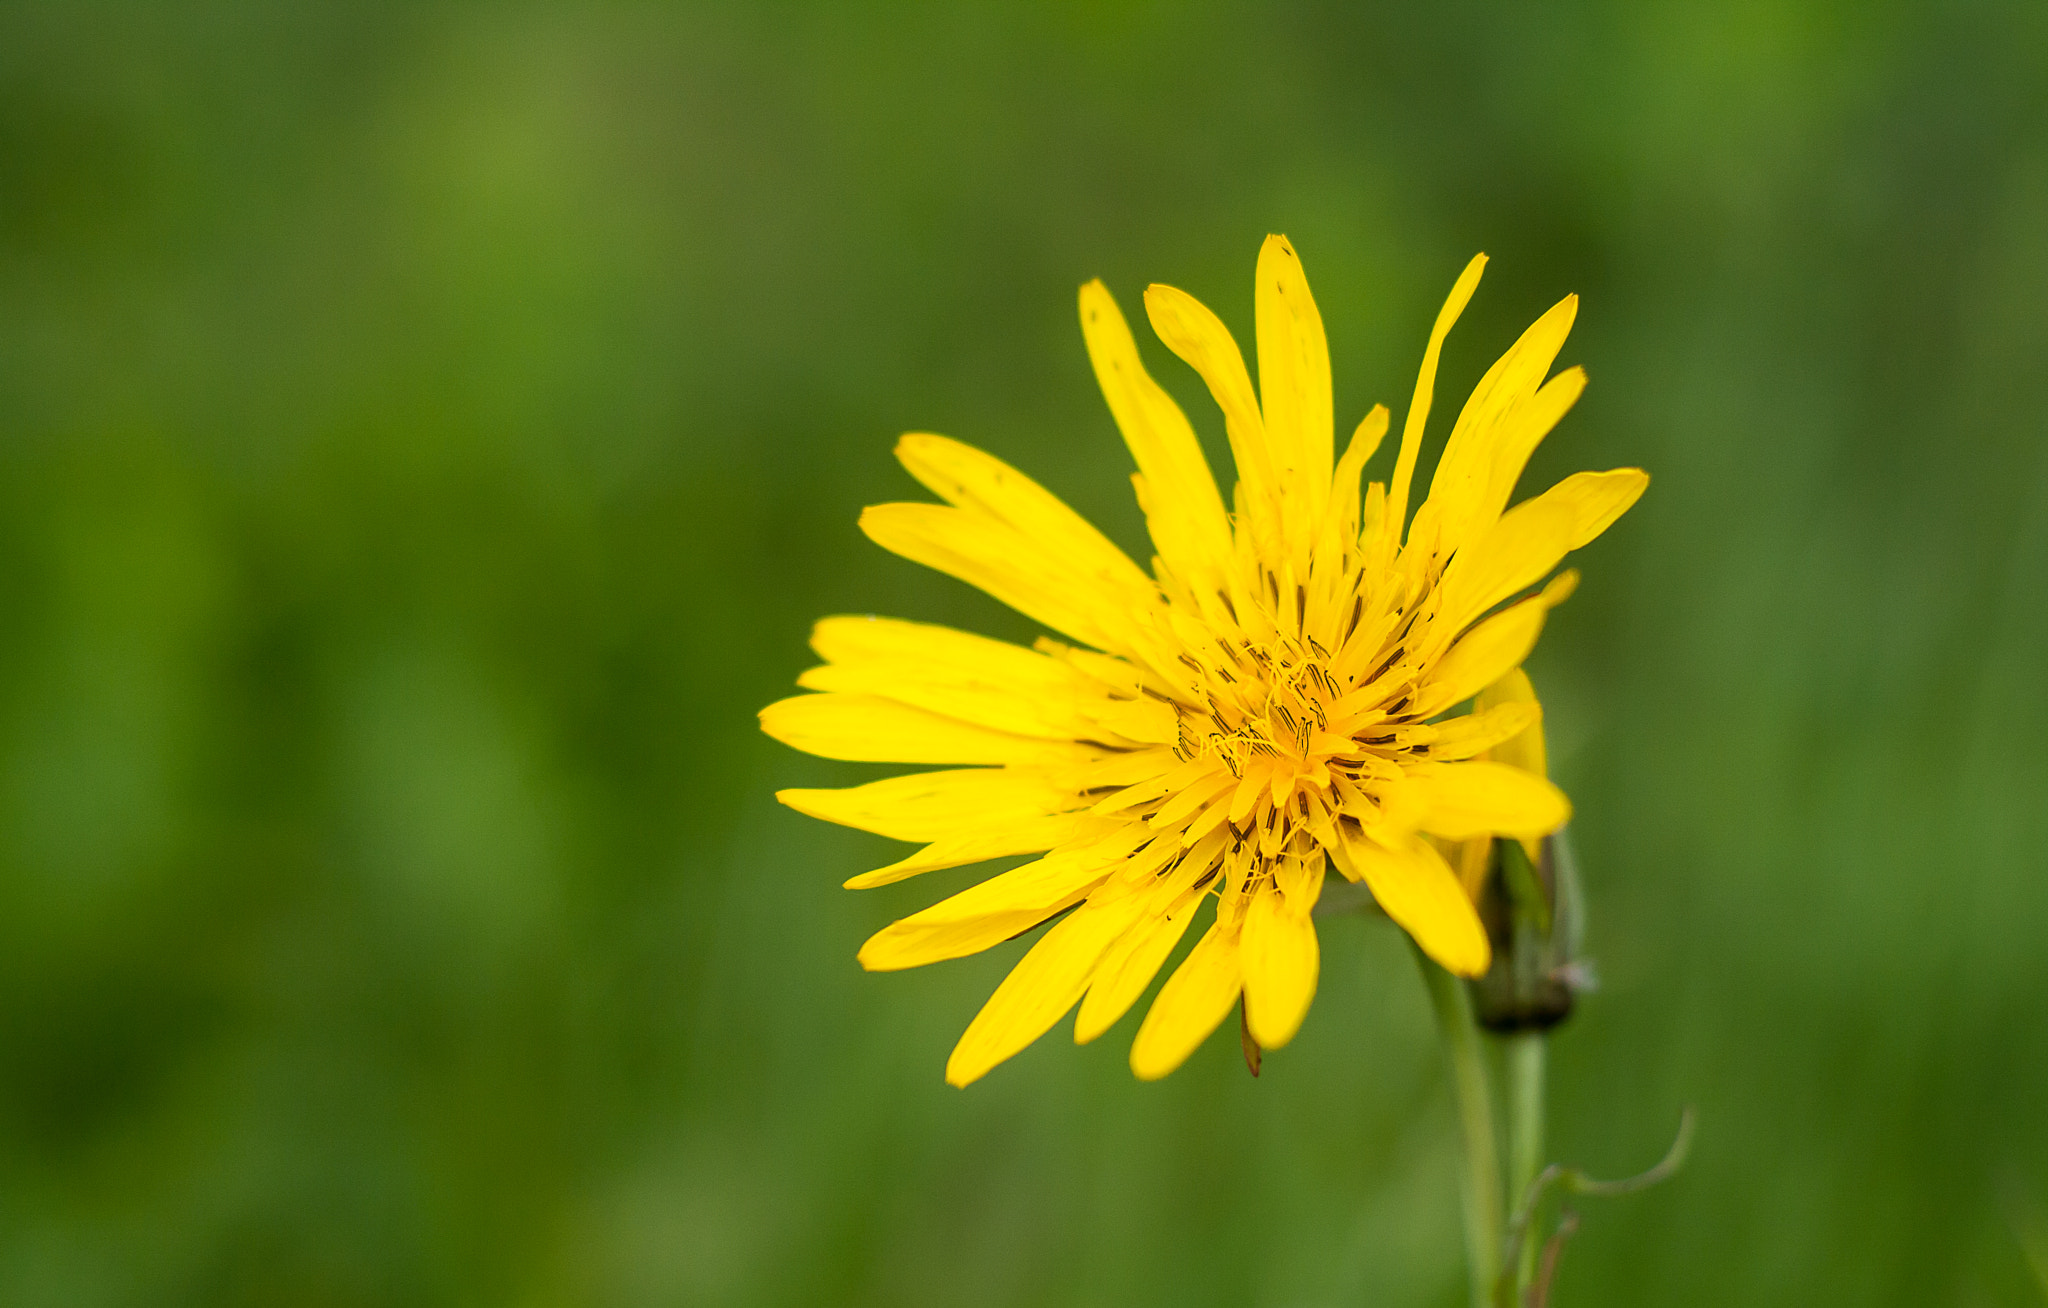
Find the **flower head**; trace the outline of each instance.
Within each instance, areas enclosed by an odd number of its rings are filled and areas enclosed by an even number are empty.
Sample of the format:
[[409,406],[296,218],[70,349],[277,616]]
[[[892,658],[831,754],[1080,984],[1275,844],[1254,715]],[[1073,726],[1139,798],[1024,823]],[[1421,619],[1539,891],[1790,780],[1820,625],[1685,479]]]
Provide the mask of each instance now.
[[1316,989],[1320,952],[1311,916],[1328,864],[1356,882],[1441,965],[1467,977],[1487,970],[1490,944],[1469,896],[1435,842],[1542,837],[1568,818],[1565,796],[1542,776],[1483,755],[1531,729],[1541,712],[1530,696],[1459,710],[1519,666],[1576,577],[1568,572],[1525,594],[1635,502],[1648,480],[1639,469],[1577,474],[1511,509],[1506,503],[1532,450],[1580,394],[1585,376],[1575,367],[1545,380],[1576,313],[1575,296],[1548,311],[1481,379],[1450,434],[1426,499],[1408,523],[1408,501],[1443,339],[1480,280],[1482,255],[1458,279],[1428,342],[1390,481],[1361,487],[1362,472],[1389,427],[1384,406],[1369,413],[1336,459],[1326,335],[1295,251],[1273,235],[1256,267],[1257,394],[1235,341],[1212,312],[1180,290],[1155,284],[1144,297],[1153,330],[1202,377],[1221,410],[1239,478],[1228,510],[1186,416],[1145,371],[1124,317],[1099,281],[1081,288],[1080,317],[1096,375],[1140,471],[1133,478],[1156,553],[1149,574],[1057,498],[999,459],[939,435],[905,435],[896,454],[943,503],[888,503],[864,511],[861,528],[882,547],[971,583],[1059,633],[1029,649],[942,627],[869,617],[825,618],[812,639],[824,663],[798,680],[811,691],[762,710],[763,729],[789,745],[831,758],[953,766],[839,790],[784,790],[777,798],[803,813],[924,845],[916,854],[848,881],[857,888],[1006,855],[1042,854],[877,932],[858,955],[874,971],[904,968],[975,953],[1053,920],[971,1023],[947,1063],[947,1080],[964,1086],[1044,1033],[1078,1003],[1076,1041],[1093,1040],[1133,1006],[1208,903],[1215,906],[1202,935],[1154,999],[1130,1052],[1133,1071],[1147,1080],[1173,1071],[1242,999],[1245,1030],[1261,1047],[1281,1047],[1296,1033]]

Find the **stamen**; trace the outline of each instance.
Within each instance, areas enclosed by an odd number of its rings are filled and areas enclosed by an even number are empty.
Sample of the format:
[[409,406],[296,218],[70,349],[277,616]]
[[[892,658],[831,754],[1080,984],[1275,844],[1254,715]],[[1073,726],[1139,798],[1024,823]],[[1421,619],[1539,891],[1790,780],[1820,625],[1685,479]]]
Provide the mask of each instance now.
[[1370,684],[1386,674],[1405,653],[1405,645],[1397,645],[1382,664],[1365,679],[1365,684]]
[[1279,722],[1286,732],[1294,735],[1298,729],[1296,720],[1293,715],[1284,704],[1274,703],[1269,710],[1269,715]]

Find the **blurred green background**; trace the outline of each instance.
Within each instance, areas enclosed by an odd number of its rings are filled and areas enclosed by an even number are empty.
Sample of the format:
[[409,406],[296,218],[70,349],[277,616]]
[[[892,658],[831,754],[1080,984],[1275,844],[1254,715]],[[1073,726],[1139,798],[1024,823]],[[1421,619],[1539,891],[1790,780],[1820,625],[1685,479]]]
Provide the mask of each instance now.
[[[872,610],[1029,638],[1026,621],[861,539],[860,506],[919,494],[887,454],[902,429],[943,430],[1018,462],[1136,551],[1144,537],[1073,317],[1076,285],[1102,275],[1131,312],[1151,279],[1191,289],[1249,339],[1252,261],[1266,231],[1293,237],[1327,318],[1342,425],[1381,399],[1402,410],[1431,317],[1472,251],[1495,259],[1446,356],[1449,402],[1558,295],[1586,297],[1567,355],[1594,383],[1524,482],[1629,462],[1654,471],[1650,496],[1580,560],[1588,577],[1534,660],[1595,901],[1592,945],[1606,984],[1556,1042],[1555,1152],[1612,1175],[1656,1158],[1686,1102],[1702,1114],[1694,1163],[1664,1190],[1586,1209],[1557,1291],[1563,1304],[2035,1303],[2004,1196],[2048,1191],[2048,7],[2010,4],[750,6],[13,2],[0,7],[0,1301],[10,1305],[1454,1305],[1462,1292],[1450,1115],[1419,983],[1386,923],[1333,922],[1312,1019],[1255,1083],[1220,1036],[1167,1083],[1137,1085],[1123,1062],[1135,1018],[1084,1050],[1057,1032],[966,1093],[940,1081],[950,1043],[1024,945],[906,975],[864,976],[852,959],[866,934],[975,876],[949,872],[863,895],[837,888],[889,843],[796,817],[770,793],[884,773],[799,756],[758,735],[753,710],[790,690],[815,615]],[[1220,446],[1220,423],[1189,372],[1147,339],[1152,365]]]

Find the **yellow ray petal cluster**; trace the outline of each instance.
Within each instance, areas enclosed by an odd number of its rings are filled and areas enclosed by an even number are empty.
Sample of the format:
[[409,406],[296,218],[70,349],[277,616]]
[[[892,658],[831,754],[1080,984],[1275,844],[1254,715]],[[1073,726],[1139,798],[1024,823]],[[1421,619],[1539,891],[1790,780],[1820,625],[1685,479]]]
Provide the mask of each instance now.
[[1316,989],[1320,954],[1311,914],[1328,867],[1357,882],[1440,964],[1465,976],[1487,969],[1489,942],[1446,850],[1497,836],[1536,840],[1565,822],[1569,804],[1528,751],[1540,711],[1516,671],[1576,576],[1552,570],[1632,506],[1648,482],[1640,469],[1578,474],[1511,508],[1507,503],[1531,452],[1582,391],[1579,369],[1549,375],[1577,310],[1574,296],[1543,315],[1481,379],[1457,420],[1414,520],[1406,512],[1444,338],[1478,284],[1483,255],[1459,277],[1429,340],[1389,483],[1361,481],[1389,423],[1384,407],[1367,414],[1337,458],[1325,331],[1295,250],[1273,235],[1257,261],[1257,390],[1238,346],[1216,315],[1184,292],[1155,284],[1144,297],[1153,331],[1203,379],[1222,413],[1238,479],[1227,508],[1186,415],[1146,371],[1125,318],[1099,281],[1081,288],[1079,316],[1095,373],[1138,467],[1134,480],[1156,554],[1148,573],[1055,496],[995,457],[938,435],[905,435],[897,456],[943,503],[885,503],[862,514],[862,530],[883,547],[977,586],[1059,633],[1029,649],[945,628],[878,618],[825,618],[812,641],[824,663],[799,680],[810,691],[762,710],[763,730],[798,749],[843,759],[947,766],[843,790],[783,790],[782,802],[813,816],[924,845],[917,853],[849,881],[861,887],[1008,854],[1041,855],[880,931],[859,953],[864,967],[892,970],[977,952],[1054,919],[963,1034],[945,1074],[965,1086],[1079,1008],[1076,1040],[1097,1037],[1140,999],[1199,916],[1206,923],[1147,1011],[1130,1052],[1133,1071],[1147,1080],[1172,1072],[1238,1004],[1259,1045],[1281,1047],[1297,1032]]

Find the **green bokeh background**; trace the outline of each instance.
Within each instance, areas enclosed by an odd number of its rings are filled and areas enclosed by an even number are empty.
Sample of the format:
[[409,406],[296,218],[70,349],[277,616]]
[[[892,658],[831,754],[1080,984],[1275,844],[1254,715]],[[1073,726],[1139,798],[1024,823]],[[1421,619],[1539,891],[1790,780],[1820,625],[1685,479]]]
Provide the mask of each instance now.
[[[0,1301],[12,1305],[1453,1305],[1462,1293],[1451,1117],[1419,983],[1384,921],[1329,924],[1321,996],[1302,1035],[1253,1082],[1221,1036],[1164,1084],[1135,1084],[1123,1062],[1135,1019],[1079,1051],[1058,1031],[966,1093],[941,1083],[946,1050],[1023,944],[916,973],[864,976],[852,956],[866,934],[972,877],[952,872],[861,895],[837,887],[889,845],[781,810],[771,791],[877,775],[786,751],[755,731],[753,710],[788,691],[815,615],[874,610],[1029,638],[1023,618],[863,541],[858,508],[918,493],[887,453],[902,429],[943,430],[1017,462],[1137,551],[1144,536],[1074,319],[1075,286],[1102,275],[1129,310],[1152,279],[1192,290],[1248,338],[1254,254],[1269,229],[1297,243],[1329,326],[1341,424],[1383,399],[1400,411],[1435,307],[1472,251],[1495,259],[1446,356],[1450,403],[1548,303],[1577,290],[1588,396],[1539,455],[1525,492],[1578,467],[1648,466],[1650,495],[1580,560],[1588,578],[1533,660],[1591,886],[1603,987],[1555,1043],[1555,1152],[1610,1174],[1654,1159],[1687,1102],[1702,1122],[1693,1164],[1664,1190],[1587,1209],[1558,1283],[1563,1304],[2035,1303],[2008,1209],[2048,1181],[2048,11],[2037,3],[1833,4],[759,6],[49,3],[0,7]],[[1220,423],[1188,371],[1148,342],[1151,364],[1220,446]]]

